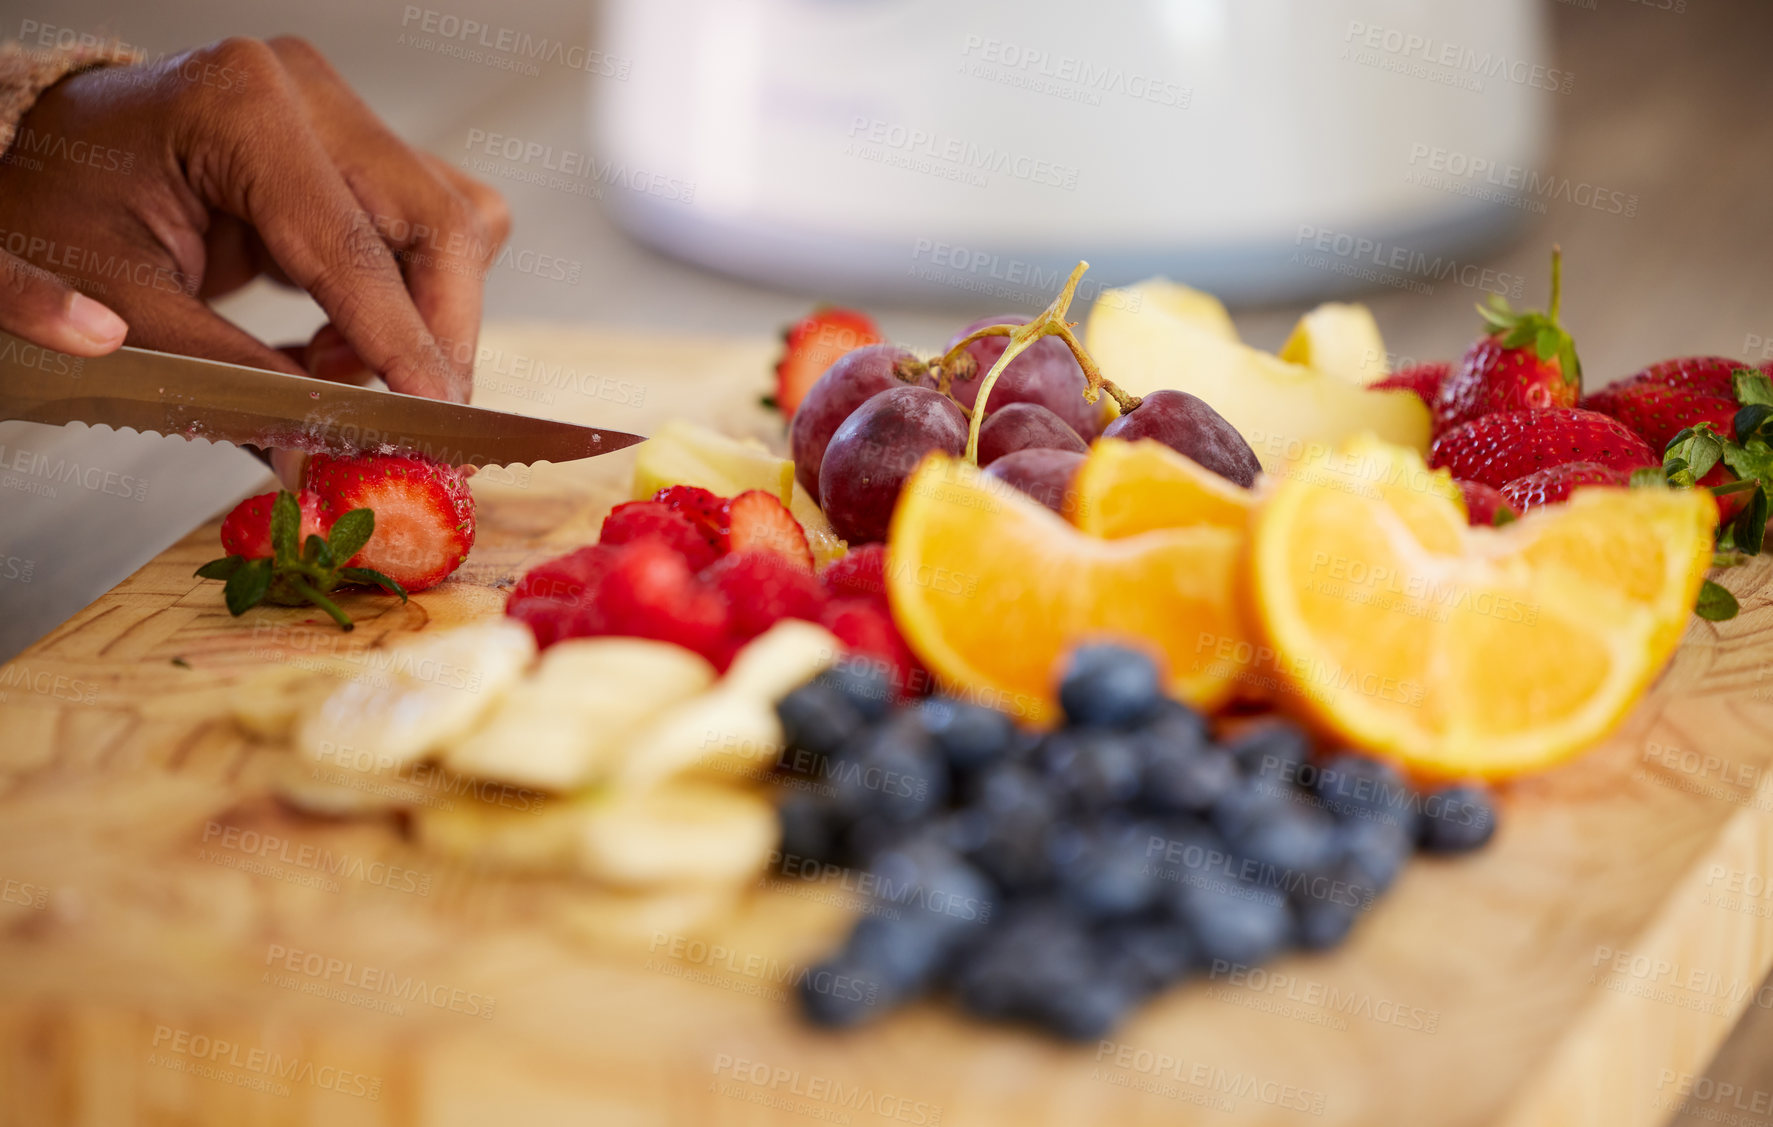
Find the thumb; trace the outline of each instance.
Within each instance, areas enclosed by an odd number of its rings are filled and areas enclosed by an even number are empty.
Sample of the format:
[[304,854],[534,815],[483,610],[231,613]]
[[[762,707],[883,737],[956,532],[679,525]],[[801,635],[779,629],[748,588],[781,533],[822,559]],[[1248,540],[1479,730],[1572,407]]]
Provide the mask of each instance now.
[[129,327],[114,311],[65,285],[57,276],[9,253],[0,250],[0,328],[40,346],[78,356],[93,357],[109,353],[122,345]]

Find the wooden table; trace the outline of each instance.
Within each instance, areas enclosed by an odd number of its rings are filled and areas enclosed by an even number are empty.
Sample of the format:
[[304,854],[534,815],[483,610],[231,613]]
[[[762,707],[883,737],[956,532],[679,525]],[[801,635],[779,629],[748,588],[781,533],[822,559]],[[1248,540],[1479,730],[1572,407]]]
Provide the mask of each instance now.
[[[603,510],[624,491],[629,454],[477,481],[481,538],[462,573],[406,606],[365,594],[352,600],[361,628],[347,636],[298,608],[264,608],[236,621],[190,570],[215,552],[216,525],[201,527],[0,672],[0,1116],[17,1123],[441,1123],[754,1124],[811,1120],[964,1124],[1188,1123],[1647,1124],[1663,1122],[1743,1010],[1773,1005],[1758,989],[1773,956],[1772,829],[1773,689],[1763,678],[1773,637],[1765,561],[1726,574],[1745,611],[1729,624],[1694,623],[1673,665],[1623,731],[1588,758],[1508,791],[1498,840],[1470,860],[1415,863],[1340,952],[1200,979],[1145,1008],[1106,1044],[1072,1048],[921,1005],[865,1032],[833,1037],[798,1023],[780,985],[828,948],[847,922],[840,887],[795,885],[754,892],[716,927],[684,929],[665,916],[632,920],[615,936],[610,898],[564,882],[487,878],[424,855],[387,822],[317,823],[264,797],[283,752],[249,743],[223,714],[230,685],[264,662],[373,648],[390,634],[497,614],[505,586],[532,562],[589,539]],[[753,404],[771,344],[718,344],[507,326],[491,331],[508,370],[483,372],[484,401],[639,430],[679,413],[767,437],[780,429]],[[638,408],[602,395],[614,380],[642,389]],[[388,982],[425,985],[390,996]]]

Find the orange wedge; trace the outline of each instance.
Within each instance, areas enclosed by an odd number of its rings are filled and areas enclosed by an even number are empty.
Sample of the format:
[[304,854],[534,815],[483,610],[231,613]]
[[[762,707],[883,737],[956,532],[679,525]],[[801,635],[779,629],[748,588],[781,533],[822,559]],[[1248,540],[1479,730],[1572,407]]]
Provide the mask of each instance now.
[[1097,537],[1117,539],[1159,529],[1204,525],[1244,531],[1255,505],[1255,494],[1200,466],[1189,458],[1154,440],[1125,441],[1106,438],[1096,441],[1074,477],[1067,514],[1078,528]]
[[1145,648],[1165,667],[1171,692],[1200,707],[1211,708],[1227,699],[1251,644],[1235,594],[1244,534],[1211,526],[1168,529],[1112,540],[1086,535],[1029,498],[956,459],[931,454],[905,484],[891,524],[886,575],[894,617],[909,644],[949,688],[1039,724],[1055,717],[1057,676],[1063,659],[1080,641],[1110,639]]
[[1275,655],[1275,671],[1300,703],[1340,737],[1427,774],[1499,778],[1549,766],[1588,746],[1622,720],[1670,653],[1687,620],[1710,559],[1716,505],[1706,490],[1580,489],[1568,504],[1545,507],[1502,529],[1468,528],[1450,477],[1426,469],[1418,453],[1366,438],[1309,461],[1280,483],[1255,520],[1250,555],[1252,607]]

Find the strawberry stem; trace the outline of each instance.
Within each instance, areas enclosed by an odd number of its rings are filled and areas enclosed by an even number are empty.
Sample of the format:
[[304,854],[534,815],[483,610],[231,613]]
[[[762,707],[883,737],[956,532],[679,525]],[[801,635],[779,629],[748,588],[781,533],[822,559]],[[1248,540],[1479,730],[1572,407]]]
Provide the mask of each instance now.
[[289,580],[292,589],[327,614],[345,631],[352,631],[355,625],[348,616],[328,598],[303,579],[291,576]]
[[1558,322],[1561,299],[1561,247],[1554,243],[1551,254],[1550,297],[1547,313],[1550,320],[1554,325]]

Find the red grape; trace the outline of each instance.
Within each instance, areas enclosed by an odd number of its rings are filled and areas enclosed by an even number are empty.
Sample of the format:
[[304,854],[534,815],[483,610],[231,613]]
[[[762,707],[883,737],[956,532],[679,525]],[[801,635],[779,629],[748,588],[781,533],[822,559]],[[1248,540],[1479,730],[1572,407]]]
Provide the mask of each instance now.
[[1109,423],[1102,433],[1106,437],[1130,440],[1152,438],[1188,457],[1205,468],[1241,486],[1249,487],[1261,469],[1258,459],[1240,433],[1202,399],[1180,390],[1163,389],[1144,396],[1139,407]]
[[903,385],[875,394],[848,416],[829,439],[819,471],[819,497],[825,513],[837,534],[852,544],[885,541],[893,508],[904,482],[927,453],[940,450],[956,457],[965,451],[968,423],[956,403],[931,388]]
[[[1082,397],[1088,382],[1066,343],[1053,335],[1038,340],[1008,364],[994,385],[987,409],[988,416],[1011,402],[1034,402],[1054,412],[1086,441],[1101,433],[1104,410],[1103,403],[1089,404]],[[974,406],[980,381],[1007,348],[1007,336],[987,336],[966,347],[978,367],[970,379],[955,381],[951,387],[956,398],[970,409]],[[944,352],[973,331],[990,324],[1024,324],[1029,318],[1011,315],[979,319],[956,333],[944,348]]]
[[979,466],[985,467],[1004,455],[1023,449],[1038,448],[1069,451],[1081,454],[1087,451],[1087,446],[1074,430],[1049,409],[1035,403],[1014,402],[992,411],[981,425],[977,452]]
[[1073,477],[1084,459],[1084,453],[1044,448],[1028,448],[1000,456],[984,472],[984,476],[998,479],[1033,498],[1058,514],[1063,512]]
[[850,351],[833,363],[810,388],[793,415],[790,432],[790,447],[797,480],[810,496],[818,498],[821,463],[831,438],[840,425],[864,402],[882,391],[906,385],[894,375],[893,367],[901,358],[918,359],[909,350],[888,344],[874,344]]

